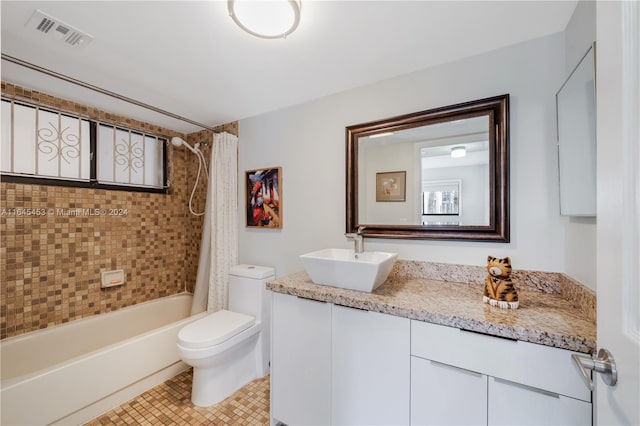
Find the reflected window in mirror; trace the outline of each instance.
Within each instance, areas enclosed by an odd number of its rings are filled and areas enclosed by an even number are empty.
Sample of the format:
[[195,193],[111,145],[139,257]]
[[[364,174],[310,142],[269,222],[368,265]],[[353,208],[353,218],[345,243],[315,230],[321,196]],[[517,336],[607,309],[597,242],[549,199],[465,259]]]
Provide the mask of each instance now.
[[[507,242],[509,238],[508,197],[508,94],[498,97],[475,101],[353,126],[347,127],[347,227],[348,233],[359,226],[366,226],[365,236],[389,238],[425,238]],[[391,170],[403,171],[406,178],[403,184],[406,197],[395,203],[382,203],[376,196],[377,187],[376,176]]]

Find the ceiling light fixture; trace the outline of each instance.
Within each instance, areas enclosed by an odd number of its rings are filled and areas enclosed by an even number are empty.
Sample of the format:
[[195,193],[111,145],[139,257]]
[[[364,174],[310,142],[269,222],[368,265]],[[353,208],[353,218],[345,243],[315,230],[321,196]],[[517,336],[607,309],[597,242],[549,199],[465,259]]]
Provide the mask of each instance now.
[[451,157],[454,158],[460,158],[465,156],[466,154],[466,150],[464,146],[457,146],[451,148]]
[[297,28],[300,20],[300,0],[228,0],[228,10],[231,17],[237,25],[245,31],[257,37],[268,39],[286,38],[290,34]]

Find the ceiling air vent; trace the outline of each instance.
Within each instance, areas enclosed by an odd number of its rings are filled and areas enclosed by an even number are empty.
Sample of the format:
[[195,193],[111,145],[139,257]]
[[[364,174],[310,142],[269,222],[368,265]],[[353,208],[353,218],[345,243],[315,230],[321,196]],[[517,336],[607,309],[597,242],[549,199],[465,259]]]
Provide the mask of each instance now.
[[71,46],[78,46],[85,45],[92,41],[93,37],[65,23],[58,19],[46,14],[40,10],[36,10],[27,23],[26,27],[34,30],[54,40],[59,41]]

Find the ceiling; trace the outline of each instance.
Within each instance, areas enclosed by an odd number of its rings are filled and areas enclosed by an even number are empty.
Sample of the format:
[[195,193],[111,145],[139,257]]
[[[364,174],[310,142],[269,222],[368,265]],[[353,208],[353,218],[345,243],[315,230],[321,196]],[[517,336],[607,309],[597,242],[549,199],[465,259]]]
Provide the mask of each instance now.
[[[578,1],[336,1],[302,0],[301,22],[297,30],[286,39],[270,40],[256,38],[240,30],[228,15],[225,1],[4,1],[1,5],[1,37],[2,53],[210,126],[222,124],[290,106],[371,83],[564,30]],[[197,126],[154,113],[3,60],[1,71],[3,80],[187,133],[202,129]],[[58,42],[25,26],[36,8],[94,37],[90,43],[77,47]]]

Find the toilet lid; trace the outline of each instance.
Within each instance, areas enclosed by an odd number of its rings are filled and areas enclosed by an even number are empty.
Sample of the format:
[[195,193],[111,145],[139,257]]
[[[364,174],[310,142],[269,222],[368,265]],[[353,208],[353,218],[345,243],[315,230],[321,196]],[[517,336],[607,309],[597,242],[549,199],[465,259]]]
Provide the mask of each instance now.
[[178,344],[187,348],[201,348],[216,345],[225,341],[244,330],[255,324],[255,318],[251,316],[226,310],[221,310],[208,315],[182,328],[178,334]]

